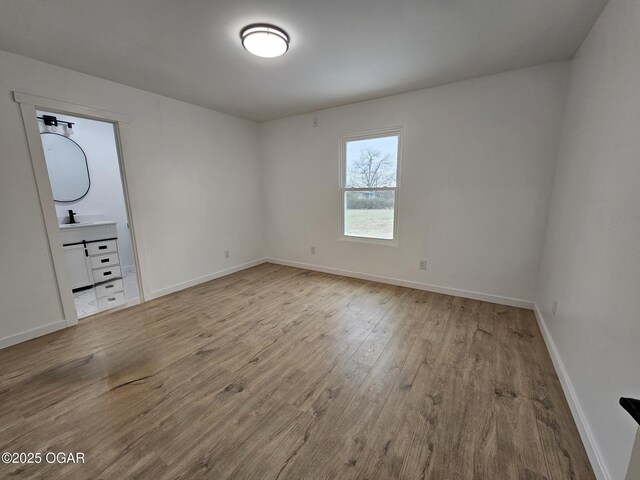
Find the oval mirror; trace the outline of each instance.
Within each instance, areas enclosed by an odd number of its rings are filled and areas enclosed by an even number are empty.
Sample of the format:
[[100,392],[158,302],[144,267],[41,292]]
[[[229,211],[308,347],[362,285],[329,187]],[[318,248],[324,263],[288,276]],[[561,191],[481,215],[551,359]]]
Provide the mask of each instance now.
[[49,132],[42,132],[41,136],[49,177],[55,202],[72,202],[81,199],[88,193],[90,186],[90,180],[87,159],[85,153],[78,144],[66,136]]

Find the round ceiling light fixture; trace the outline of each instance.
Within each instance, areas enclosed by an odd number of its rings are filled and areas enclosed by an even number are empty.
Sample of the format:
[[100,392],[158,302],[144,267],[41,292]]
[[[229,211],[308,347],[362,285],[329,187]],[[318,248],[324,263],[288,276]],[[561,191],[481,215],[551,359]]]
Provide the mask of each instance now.
[[289,36],[281,29],[273,25],[267,24],[253,24],[247,26],[241,30],[240,35],[243,47],[249,52],[257,56],[267,58],[272,58],[280,56],[287,52],[289,45]]

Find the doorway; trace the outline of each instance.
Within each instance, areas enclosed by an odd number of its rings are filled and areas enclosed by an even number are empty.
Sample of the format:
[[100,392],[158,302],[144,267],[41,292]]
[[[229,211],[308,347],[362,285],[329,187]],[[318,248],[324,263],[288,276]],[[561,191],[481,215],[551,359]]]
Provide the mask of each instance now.
[[76,312],[79,319],[113,308],[140,303],[138,277],[134,259],[133,247],[120,167],[116,136],[113,123],[61,114],[52,111],[36,110],[38,124],[69,276],[69,287],[72,291]]
[[102,311],[129,306],[144,301],[139,257],[129,201],[120,132],[121,126],[131,122],[127,115],[14,91],[14,99],[20,105],[50,250],[60,301],[61,312],[67,326],[76,325],[78,320]]

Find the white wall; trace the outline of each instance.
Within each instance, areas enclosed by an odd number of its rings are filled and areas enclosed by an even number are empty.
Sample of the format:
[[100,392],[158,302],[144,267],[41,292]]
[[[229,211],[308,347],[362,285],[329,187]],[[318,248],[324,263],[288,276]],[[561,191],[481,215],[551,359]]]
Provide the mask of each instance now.
[[[497,301],[507,297],[533,302],[537,271],[542,250],[550,192],[562,118],[569,63],[555,63],[384,98],[269,122],[261,125],[268,254],[273,258],[383,276],[492,295]],[[399,241],[397,247],[340,241],[339,148],[341,135],[401,125],[404,129],[399,206]],[[427,258],[428,271],[418,271],[420,258]],[[317,246],[317,255],[310,255],[310,245]],[[313,116],[318,116],[319,127],[312,127]]]
[[[0,51],[0,263],[3,273],[0,277],[0,340],[62,319],[46,236],[19,107],[13,100],[12,91],[18,91],[127,114],[131,117],[131,123],[122,126],[125,169],[129,185],[132,214],[140,253],[144,293],[149,298],[222,270],[260,259],[264,256],[261,208],[261,171],[258,152],[258,131],[255,123],[8,53]],[[224,249],[231,249],[231,259],[224,260]]]
[[[106,220],[116,221],[118,233],[118,248],[121,265],[125,268],[134,266],[134,260],[131,237],[127,224],[128,222],[120,173],[117,148],[113,125],[109,123],[59,114],[52,112],[38,111],[38,116],[45,114],[55,115],[59,120],[74,122],[73,130],[74,134],[70,138],[80,146],[86,155],[90,179],[90,188],[87,194],[78,201],[65,203],[55,202],[57,216],[65,222],[68,217],[68,210],[73,209],[79,216],[96,215]],[[39,121],[40,132],[46,131],[44,123]]]
[[[634,422],[618,405],[619,396],[640,397],[640,70],[640,3],[636,0],[611,0],[578,53],[573,64],[566,112],[551,204],[548,230],[538,284],[537,301],[567,373],[610,478],[623,479],[636,430]],[[551,311],[554,298],[558,300],[556,317]]]

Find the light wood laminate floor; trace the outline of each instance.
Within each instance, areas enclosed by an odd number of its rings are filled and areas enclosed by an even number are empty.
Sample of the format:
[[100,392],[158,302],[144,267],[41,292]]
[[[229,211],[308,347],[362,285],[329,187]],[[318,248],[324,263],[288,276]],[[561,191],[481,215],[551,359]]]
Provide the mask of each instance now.
[[270,264],[265,264],[128,309],[94,316],[75,327],[0,351],[0,452],[84,452],[85,464],[0,465],[0,478],[85,479],[380,479],[590,479],[594,477],[532,311]]

